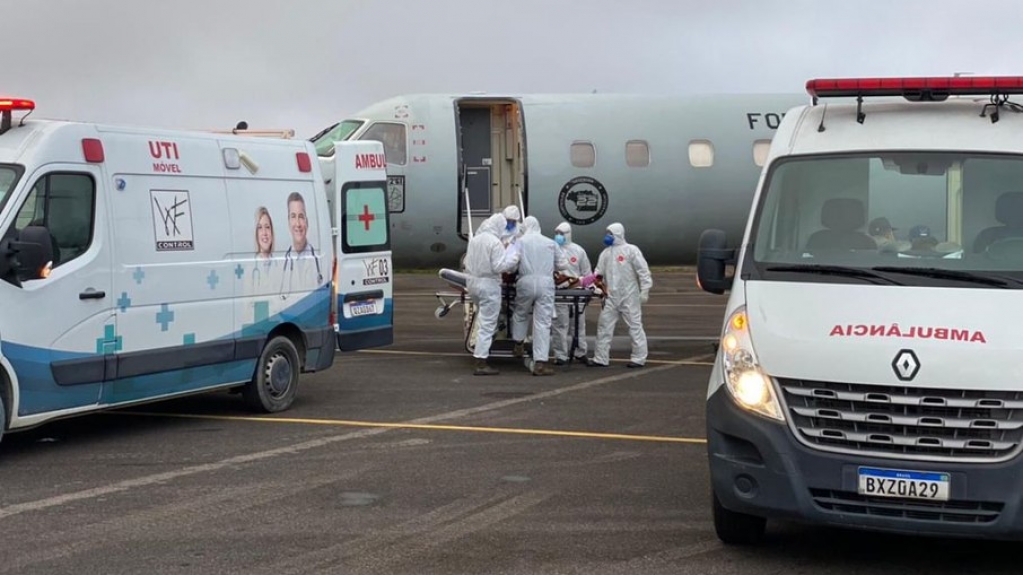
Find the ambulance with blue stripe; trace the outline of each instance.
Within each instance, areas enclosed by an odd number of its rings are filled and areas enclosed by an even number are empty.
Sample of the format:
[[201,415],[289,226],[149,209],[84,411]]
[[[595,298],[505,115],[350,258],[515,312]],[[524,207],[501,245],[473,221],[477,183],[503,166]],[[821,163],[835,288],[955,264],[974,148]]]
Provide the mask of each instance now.
[[[383,155],[379,142],[338,143],[339,156],[351,161],[324,178],[312,142],[31,119],[34,101],[0,98],[0,432],[27,428],[60,417],[214,390],[240,391],[247,405],[260,412],[279,412],[293,405],[301,373],[328,369],[337,351],[388,345],[393,336],[385,170],[361,170],[356,158]],[[327,196],[327,179],[337,185],[341,199]]]

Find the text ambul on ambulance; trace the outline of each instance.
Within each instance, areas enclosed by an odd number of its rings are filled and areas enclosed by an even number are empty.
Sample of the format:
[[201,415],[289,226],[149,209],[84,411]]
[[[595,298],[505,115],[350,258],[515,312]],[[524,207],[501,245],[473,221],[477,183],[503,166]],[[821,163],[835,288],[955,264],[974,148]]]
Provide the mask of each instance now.
[[789,110],[775,136],[754,198],[744,238],[726,238],[721,230],[705,230],[699,243],[698,280],[704,290],[729,295],[717,357],[710,377],[706,413],[715,527],[720,538],[729,543],[753,543],[762,537],[768,517],[868,529],[932,535],[1017,539],[1023,535],[1023,295],[1023,116],[1010,98],[1023,94],[1023,78],[1009,77],[814,79],[806,84],[813,103]]
[[336,352],[383,346],[393,342],[392,275],[384,155],[380,142],[336,142],[328,173],[309,141],[30,119],[33,100],[0,99],[0,433],[33,427],[59,417],[214,390],[238,390],[249,407],[266,413],[287,410],[296,398],[300,374],[330,368]]

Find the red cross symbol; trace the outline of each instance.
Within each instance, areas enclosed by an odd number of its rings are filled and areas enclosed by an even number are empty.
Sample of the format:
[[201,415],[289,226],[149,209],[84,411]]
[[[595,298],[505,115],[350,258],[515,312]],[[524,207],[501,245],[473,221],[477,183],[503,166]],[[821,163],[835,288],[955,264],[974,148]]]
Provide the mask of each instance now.
[[358,216],[358,220],[364,223],[365,227],[365,231],[369,231],[371,222],[376,219],[374,215],[369,212],[368,204],[364,206],[364,212]]
[[623,255],[619,255],[617,259],[620,263],[625,261],[625,259]]
[[570,262],[574,264],[575,263],[577,262],[577,258],[576,257],[572,257],[570,260]]

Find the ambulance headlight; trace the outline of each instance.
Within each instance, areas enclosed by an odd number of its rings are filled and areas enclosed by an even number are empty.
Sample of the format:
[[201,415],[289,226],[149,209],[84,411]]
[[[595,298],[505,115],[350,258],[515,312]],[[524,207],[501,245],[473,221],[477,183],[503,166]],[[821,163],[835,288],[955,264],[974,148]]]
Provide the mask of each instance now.
[[721,348],[726,387],[736,404],[748,411],[780,421],[785,419],[776,395],[772,380],[760,367],[755,354],[750,336],[745,306],[742,306],[730,315],[722,337]]

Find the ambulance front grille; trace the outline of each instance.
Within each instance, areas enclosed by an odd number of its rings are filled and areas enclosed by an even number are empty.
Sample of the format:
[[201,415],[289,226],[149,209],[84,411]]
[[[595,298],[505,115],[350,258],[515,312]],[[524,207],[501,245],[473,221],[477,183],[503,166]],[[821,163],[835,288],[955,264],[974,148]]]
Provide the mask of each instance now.
[[991,461],[1008,459],[1018,453],[1023,443],[1023,392],[939,389],[779,379],[791,424],[799,440],[808,446],[827,451],[912,459],[971,461]]

